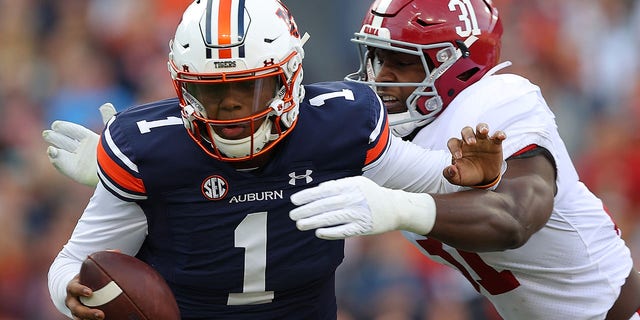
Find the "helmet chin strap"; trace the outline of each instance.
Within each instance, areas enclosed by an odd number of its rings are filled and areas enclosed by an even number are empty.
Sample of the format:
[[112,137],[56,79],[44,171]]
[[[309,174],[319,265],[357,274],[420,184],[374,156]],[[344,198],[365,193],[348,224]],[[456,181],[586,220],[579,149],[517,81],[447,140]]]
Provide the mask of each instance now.
[[[415,105],[420,97],[421,96],[414,93],[407,101],[406,104],[410,106],[406,111],[399,113],[389,113],[388,116],[390,129],[395,136],[400,137],[405,137],[411,134],[418,128],[425,126],[434,120],[434,114],[439,112],[442,101],[440,97],[436,95],[428,99],[425,103],[433,106],[433,108],[425,108],[430,112],[427,114],[422,114],[416,109]],[[422,91],[420,88],[415,91]]]
[[401,113],[388,114],[389,121],[392,134],[398,137],[403,137],[407,136],[413,132],[418,126],[418,121],[412,120],[413,119],[409,111],[406,111]]
[[[278,137],[271,134],[272,121],[269,119],[265,119],[261,126],[256,130],[252,136],[239,139],[225,139],[220,136],[209,126],[210,133],[213,138],[215,145],[219,150],[222,153],[231,158],[238,158],[248,156],[253,153],[254,154],[263,149],[264,145]],[[251,150],[251,142],[253,139],[253,150]]]

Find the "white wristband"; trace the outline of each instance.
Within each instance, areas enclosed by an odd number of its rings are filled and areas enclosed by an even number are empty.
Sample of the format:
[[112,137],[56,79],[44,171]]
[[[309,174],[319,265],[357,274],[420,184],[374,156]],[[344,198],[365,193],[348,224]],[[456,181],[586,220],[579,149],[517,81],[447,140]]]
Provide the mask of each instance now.
[[394,204],[394,208],[393,212],[398,215],[398,229],[412,232],[417,234],[424,235],[428,234],[434,226],[436,214],[436,206],[433,197],[425,193],[412,193],[399,190],[394,190],[390,192],[391,198],[382,201],[388,201]]

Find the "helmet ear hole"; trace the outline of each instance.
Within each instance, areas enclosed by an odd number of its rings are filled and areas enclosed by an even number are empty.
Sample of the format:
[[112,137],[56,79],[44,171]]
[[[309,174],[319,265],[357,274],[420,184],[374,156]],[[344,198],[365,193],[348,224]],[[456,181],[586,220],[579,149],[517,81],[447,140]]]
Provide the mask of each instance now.
[[478,67],[474,67],[458,75],[456,78],[462,81],[466,81],[468,80],[480,70]]

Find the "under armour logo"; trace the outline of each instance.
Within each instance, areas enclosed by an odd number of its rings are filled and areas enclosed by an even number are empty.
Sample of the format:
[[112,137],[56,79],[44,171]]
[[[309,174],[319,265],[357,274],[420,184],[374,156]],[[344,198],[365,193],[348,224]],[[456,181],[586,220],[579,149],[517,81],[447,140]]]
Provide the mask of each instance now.
[[294,172],[289,173],[289,177],[292,178],[289,180],[289,184],[295,186],[296,184],[296,180],[305,179],[306,184],[308,184],[313,181],[313,177],[312,179],[311,175],[313,171],[311,170],[306,170],[306,173],[303,175],[296,175],[296,173]]
[[275,65],[274,58],[271,58],[269,62],[269,60],[264,60],[263,62],[265,67],[271,66]]

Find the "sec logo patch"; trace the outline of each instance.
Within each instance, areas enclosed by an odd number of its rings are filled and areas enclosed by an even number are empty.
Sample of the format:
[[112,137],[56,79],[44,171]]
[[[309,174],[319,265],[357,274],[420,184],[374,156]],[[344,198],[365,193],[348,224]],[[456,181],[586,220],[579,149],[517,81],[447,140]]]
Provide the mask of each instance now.
[[228,184],[226,180],[222,177],[217,175],[212,175],[203,181],[201,188],[203,194],[207,199],[212,200],[220,200],[224,198],[228,192]]

